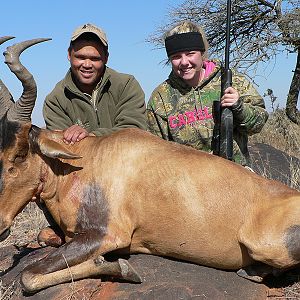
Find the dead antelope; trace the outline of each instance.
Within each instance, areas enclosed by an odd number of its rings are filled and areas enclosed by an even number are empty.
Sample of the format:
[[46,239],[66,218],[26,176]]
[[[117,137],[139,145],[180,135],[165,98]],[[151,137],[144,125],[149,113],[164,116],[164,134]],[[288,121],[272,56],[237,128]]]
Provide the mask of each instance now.
[[[127,280],[139,282],[140,278],[125,259],[108,262],[102,256],[113,251],[119,253],[142,253],[166,256],[220,269],[238,270],[240,275],[260,282],[266,274],[293,267],[300,262],[300,193],[278,182],[265,179],[230,161],[181,145],[165,141],[140,129],[124,129],[104,137],[89,137],[74,145],[65,145],[62,141],[62,133],[38,128],[30,123],[31,114],[36,98],[36,88],[34,80],[28,71],[19,63],[19,55],[28,46],[44,39],[39,39],[10,46],[5,53],[5,61],[23,84],[24,90],[20,99],[14,103],[6,87],[1,81],[0,175],[0,239],[5,239],[15,216],[35,197],[43,201],[56,222],[64,233],[66,242],[47,257],[24,269],[21,279],[26,291],[35,291],[70,280],[77,279],[104,274],[115,275]],[[264,265],[263,269],[257,267],[257,263]]]

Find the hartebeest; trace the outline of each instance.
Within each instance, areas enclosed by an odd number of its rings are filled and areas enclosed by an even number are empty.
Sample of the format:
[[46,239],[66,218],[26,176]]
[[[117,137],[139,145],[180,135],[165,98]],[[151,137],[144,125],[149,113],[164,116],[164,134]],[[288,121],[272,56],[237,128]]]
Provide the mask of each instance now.
[[224,159],[158,138],[147,132],[136,129],[124,129],[104,137],[89,137],[74,145],[67,145],[62,142],[62,133],[38,128],[32,125],[30,120],[36,97],[36,86],[33,78],[19,61],[19,55],[27,46],[44,40],[39,39],[9,47],[5,53],[6,63],[24,85],[24,91],[20,99],[15,103],[11,101],[11,95],[1,81],[0,175],[0,238],[6,238],[14,218],[34,197],[41,199],[65,235],[66,242],[47,257],[24,269],[21,279],[26,291],[34,291],[70,280],[83,278],[93,275],[110,274],[134,281],[140,281],[139,277],[125,259],[109,262],[102,256],[113,251],[117,253],[144,253],[167,256],[221,269],[241,269],[239,275],[261,281],[264,275],[255,268],[257,262],[264,265],[269,273],[293,267],[300,262],[300,193],[278,182],[266,179],[238,165]]

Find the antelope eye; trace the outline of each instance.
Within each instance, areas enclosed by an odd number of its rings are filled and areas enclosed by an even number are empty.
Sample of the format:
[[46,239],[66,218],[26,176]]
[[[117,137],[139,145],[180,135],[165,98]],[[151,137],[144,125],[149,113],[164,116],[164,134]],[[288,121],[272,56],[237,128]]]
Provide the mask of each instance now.
[[16,157],[14,162],[16,163],[20,163],[24,161],[25,159],[26,158],[22,156],[18,156]]

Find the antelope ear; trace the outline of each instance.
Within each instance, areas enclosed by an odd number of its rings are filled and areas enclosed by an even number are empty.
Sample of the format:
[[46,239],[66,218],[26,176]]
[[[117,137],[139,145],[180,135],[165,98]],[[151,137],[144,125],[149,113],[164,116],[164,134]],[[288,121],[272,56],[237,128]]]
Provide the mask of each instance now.
[[62,145],[50,139],[44,137],[40,137],[38,140],[38,145],[41,152],[43,154],[48,157],[53,158],[73,159],[78,159],[83,157],[71,152]]
[[31,127],[31,123],[27,123],[23,124],[16,122],[12,122],[8,121],[5,116],[3,123],[1,119],[1,137],[0,137],[2,146],[1,144],[0,148],[9,149],[9,161],[19,163],[24,161],[28,155],[29,147],[28,135]]

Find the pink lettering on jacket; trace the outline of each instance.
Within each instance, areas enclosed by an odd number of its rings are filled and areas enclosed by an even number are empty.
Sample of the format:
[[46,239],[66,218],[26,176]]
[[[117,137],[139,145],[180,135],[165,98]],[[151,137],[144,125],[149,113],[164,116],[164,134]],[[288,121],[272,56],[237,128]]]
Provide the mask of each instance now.
[[209,113],[208,109],[209,108],[205,106],[203,110],[205,117],[203,118],[208,119],[212,119],[213,118],[212,114]]
[[203,114],[203,111],[200,109],[198,109],[196,115],[197,115],[197,119],[202,121],[202,120],[206,119],[205,118]]
[[179,114],[178,117],[179,123],[178,121],[178,126],[181,127],[181,126],[186,124],[187,123],[183,114]]
[[208,107],[205,106],[203,109],[194,110],[190,111],[187,111],[182,114],[178,114],[178,116],[173,115],[168,117],[169,122],[169,126],[172,128],[180,127],[187,124],[192,124],[198,121],[208,120],[213,118],[212,114],[209,111]]
[[176,128],[177,127],[177,123],[175,123],[176,119],[176,117],[174,116],[170,116],[169,119],[169,126],[172,128]]
[[188,124],[192,123],[196,121],[195,112],[194,114],[195,110],[193,111],[189,111],[185,112],[185,114],[187,118],[187,122]]

